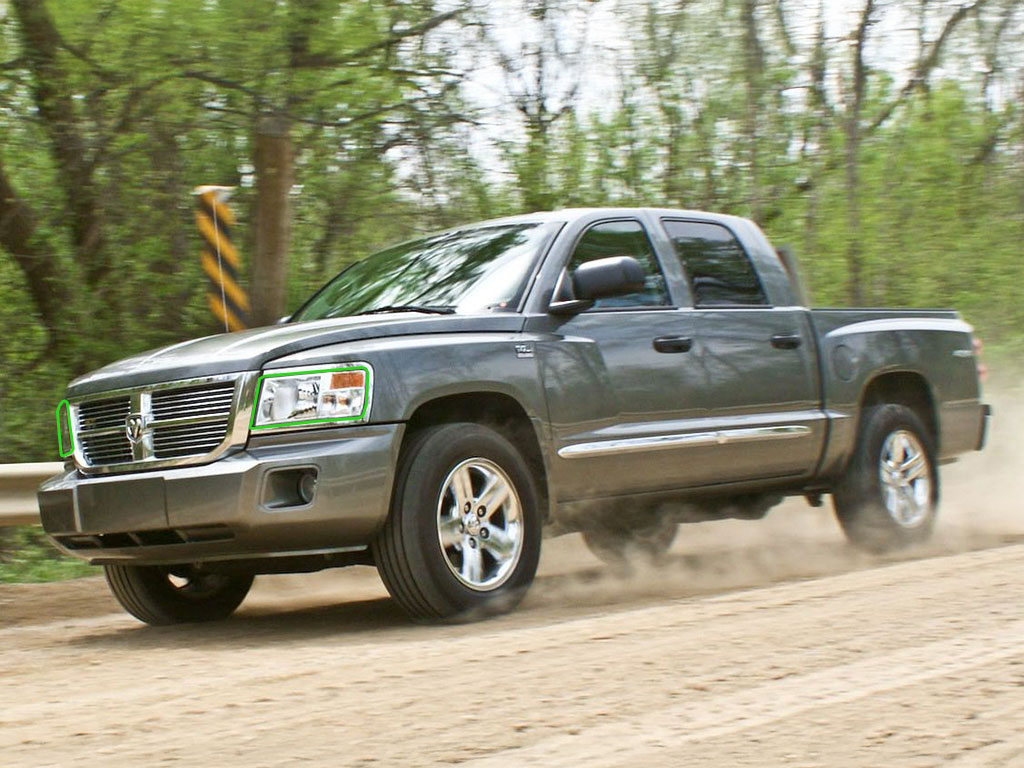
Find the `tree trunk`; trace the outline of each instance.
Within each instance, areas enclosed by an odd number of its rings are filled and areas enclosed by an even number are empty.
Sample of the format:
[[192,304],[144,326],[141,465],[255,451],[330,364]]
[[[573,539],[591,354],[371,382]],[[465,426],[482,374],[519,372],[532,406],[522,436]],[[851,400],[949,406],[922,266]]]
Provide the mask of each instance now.
[[536,112],[531,114],[527,127],[527,142],[520,160],[520,168],[519,181],[522,191],[524,207],[529,211],[549,210],[553,205],[548,167],[549,157],[548,125],[542,102],[539,98],[535,106]]
[[263,116],[258,119],[255,135],[253,155],[256,178],[255,244],[250,275],[250,301],[252,309],[252,324],[256,326],[272,324],[285,313],[287,265],[287,259],[290,246],[290,193],[294,177],[293,155],[289,121],[280,116]]
[[859,126],[855,123],[859,120],[855,114],[847,118],[845,164],[847,219],[847,270],[848,286],[847,295],[852,306],[864,306],[864,297],[862,282],[862,251],[860,239],[859,197],[858,193],[859,179]]
[[[1019,177],[1018,181],[1019,199],[1020,203],[1019,208],[1019,213],[1022,237],[1024,237],[1024,112],[1020,112],[1019,122],[1018,148],[1018,169]],[[1024,97],[1024,76],[1022,76],[1019,93],[1018,102],[1019,104]]]
[[744,0],[741,13],[743,28],[745,91],[744,131],[747,145],[746,152],[749,169],[749,179],[750,189],[749,200],[751,217],[759,224],[763,223],[763,205],[760,170],[758,124],[762,120],[761,109],[764,73],[764,58],[758,35],[756,15],[757,0]]
[[848,106],[844,124],[845,134],[845,165],[847,216],[847,254],[848,286],[847,293],[850,304],[861,307],[864,303],[863,278],[863,256],[861,244],[859,201],[859,155],[861,135],[861,114],[867,74],[864,58],[864,51],[868,30],[871,23],[874,6],[873,0],[867,0],[861,15],[856,33],[854,49],[852,99]]
[[182,194],[189,186],[181,153],[174,131],[168,126],[159,123],[152,131],[156,142],[149,148],[149,157],[158,182],[153,191],[154,198],[158,200],[167,217],[161,227],[167,251],[157,256],[151,267],[151,272],[164,276],[170,285],[176,283],[181,287],[167,298],[164,309],[153,322],[170,339],[180,335],[184,324],[190,296],[195,288],[191,281],[184,283],[179,276],[184,265],[194,258],[192,233],[194,228],[193,208]]
[[681,155],[681,144],[684,134],[684,129],[681,123],[681,115],[678,109],[665,107],[661,110],[668,127],[666,145],[666,169],[663,184],[663,188],[666,204],[682,205],[685,191],[682,177],[684,165],[684,161]]
[[109,256],[105,250],[101,207],[93,178],[93,169],[88,156],[86,143],[76,117],[71,86],[58,58],[61,41],[60,36],[42,0],[11,0],[17,17],[24,58],[32,77],[32,94],[58,170],[58,182],[63,189],[69,213],[72,239],[77,257],[82,266],[87,286],[103,300],[95,304],[115,311],[116,294]]
[[[815,255],[818,251],[817,227],[820,198],[820,178],[823,174],[823,160],[819,157],[823,154],[828,128],[828,118],[831,113],[826,86],[827,56],[825,45],[824,7],[819,10],[814,46],[809,64],[809,74],[811,83],[810,96],[813,117],[810,124],[805,127],[804,153],[808,166],[806,222],[805,227],[805,253]],[[807,152],[808,142],[814,145],[815,152]]]
[[30,294],[48,335],[50,349],[58,346],[60,339],[59,329],[65,326],[70,310],[64,285],[56,267],[52,249],[42,247],[36,239],[36,223],[28,205],[21,200],[13,188],[0,161],[0,247],[9,252],[23,274]]

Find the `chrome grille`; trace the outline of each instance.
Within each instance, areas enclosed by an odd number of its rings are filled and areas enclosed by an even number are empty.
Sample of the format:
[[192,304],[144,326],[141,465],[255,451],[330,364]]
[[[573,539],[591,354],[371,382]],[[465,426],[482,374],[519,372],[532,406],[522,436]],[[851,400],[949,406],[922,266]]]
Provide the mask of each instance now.
[[189,387],[153,392],[151,407],[154,421],[161,421],[199,416],[226,417],[230,412],[234,394],[234,382],[229,382],[206,386]]
[[[90,434],[83,429],[80,432],[84,455],[91,465],[113,464],[132,461],[133,457],[132,448],[123,426],[115,433]],[[124,417],[120,422],[124,424]]]
[[80,402],[73,406],[76,417],[78,446],[76,458],[84,470],[95,468],[99,471],[115,471],[193,463],[211,459],[228,447],[235,420],[236,402],[240,402],[246,379],[242,374],[168,383],[107,394]]
[[130,411],[130,398],[125,396],[82,403],[79,407],[79,426],[81,430],[98,429],[119,426],[123,426]]
[[153,434],[154,454],[157,458],[174,458],[210,452],[220,444],[227,432],[228,422],[224,421],[185,425],[174,427],[156,427]]

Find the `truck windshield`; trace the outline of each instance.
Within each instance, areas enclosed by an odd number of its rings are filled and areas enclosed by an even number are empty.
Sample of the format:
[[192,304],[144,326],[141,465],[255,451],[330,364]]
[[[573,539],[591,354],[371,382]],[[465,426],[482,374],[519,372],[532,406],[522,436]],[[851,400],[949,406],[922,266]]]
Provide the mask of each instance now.
[[499,225],[449,232],[402,244],[373,255],[350,266],[323,287],[290,320],[301,321],[387,311],[447,312],[468,313],[497,310],[514,311],[517,307],[529,277],[544,247],[560,225],[550,222]]

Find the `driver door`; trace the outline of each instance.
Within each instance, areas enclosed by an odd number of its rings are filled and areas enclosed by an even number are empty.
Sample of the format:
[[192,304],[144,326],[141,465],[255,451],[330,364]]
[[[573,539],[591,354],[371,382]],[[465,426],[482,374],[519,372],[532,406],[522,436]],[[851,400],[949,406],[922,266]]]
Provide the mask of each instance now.
[[689,393],[700,385],[701,369],[689,360],[695,332],[692,313],[679,310],[672,300],[659,259],[640,220],[625,218],[594,223],[578,237],[566,266],[566,276],[586,261],[615,256],[632,256],[643,265],[646,275],[643,291],[596,301],[592,308],[572,316],[547,315],[530,328],[554,335],[552,342],[538,344],[538,356],[552,427],[555,452],[551,468],[558,501],[569,501],[678,487],[681,479],[680,448],[658,449],[663,438],[680,432],[683,423],[702,416]]

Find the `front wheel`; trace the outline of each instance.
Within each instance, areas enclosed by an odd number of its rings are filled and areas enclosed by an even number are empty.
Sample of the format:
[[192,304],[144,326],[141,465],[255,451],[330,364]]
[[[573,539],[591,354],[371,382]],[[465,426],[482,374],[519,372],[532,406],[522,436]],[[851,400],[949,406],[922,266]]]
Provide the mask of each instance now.
[[245,598],[253,582],[253,574],[207,573],[188,565],[176,566],[140,566],[111,564],[104,566],[105,576],[112,593],[126,611],[140,620],[151,625],[166,625],[178,623],[215,621],[226,618],[233,613]]
[[542,521],[534,478],[522,455],[504,436],[489,428],[469,422],[430,427],[412,436],[402,452],[390,515],[372,548],[383,582],[397,603],[414,618],[422,620],[469,619],[510,609],[519,601],[533,580],[539,559]]
[[939,484],[931,435],[913,411],[901,405],[888,404],[869,408],[864,411],[854,454],[843,477],[837,483],[833,493],[833,502],[840,525],[851,543],[870,552],[880,553],[924,542],[931,535],[937,512]]

